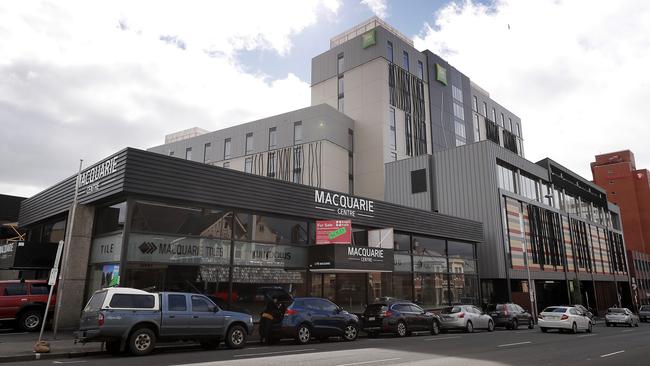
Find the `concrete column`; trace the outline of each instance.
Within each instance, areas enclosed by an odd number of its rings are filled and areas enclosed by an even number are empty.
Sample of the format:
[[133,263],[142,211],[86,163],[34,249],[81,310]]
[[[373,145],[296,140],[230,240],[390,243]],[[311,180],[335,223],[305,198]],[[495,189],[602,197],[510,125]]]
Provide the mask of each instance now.
[[[62,264],[60,278],[58,285],[57,296],[57,307],[60,307],[58,327],[59,330],[74,329],[78,328],[81,312],[84,305],[84,295],[87,276],[93,225],[94,221],[94,207],[79,204],[76,208],[73,227],[71,237],[68,250],[68,258],[62,258]],[[72,218],[69,214],[67,225],[68,229]]]

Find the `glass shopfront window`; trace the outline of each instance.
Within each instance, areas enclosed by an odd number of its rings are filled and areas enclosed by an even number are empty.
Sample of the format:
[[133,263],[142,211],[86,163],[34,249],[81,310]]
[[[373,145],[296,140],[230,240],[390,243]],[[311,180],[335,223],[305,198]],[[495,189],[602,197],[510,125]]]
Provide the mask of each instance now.
[[413,239],[413,253],[419,255],[440,256],[444,256],[446,253],[446,244],[445,240],[435,238],[431,238],[414,236]]
[[254,241],[268,242],[282,244],[297,244],[306,245],[308,242],[308,229],[307,221],[303,221],[276,217],[272,216],[253,215],[254,227],[252,239]]
[[410,235],[398,233],[395,233],[393,237],[394,239],[394,249],[396,252],[399,251],[411,251]]
[[413,268],[414,272],[429,273],[447,273],[447,258],[443,257],[416,256],[415,256],[413,256]]
[[268,244],[252,242],[235,242],[234,265],[259,266],[286,268],[305,268],[307,265],[307,248],[303,247],[286,245]]
[[444,273],[416,273],[415,276],[414,286],[415,294],[415,302],[422,307],[426,309],[443,307],[448,304],[448,299],[447,295],[448,289],[448,275]]
[[178,206],[161,203],[140,202],[136,202],[133,214],[131,231],[144,232],[173,234],[180,235],[191,235],[212,238],[220,238],[229,239],[231,235],[232,219],[232,212],[220,209]]
[[467,258],[474,259],[475,257],[475,248],[474,244],[470,243],[461,242],[453,241],[448,241],[447,253],[449,257],[463,258]]
[[451,290],[450,292],[452,304],[478,304],[478,281],[477,276],[472,275],[450,274],[450,284]]
[[94,235],[98,235],[123,230],[126,218],[127,206],[125,201],[117,204],[101,208],[97,208],[95,212]]

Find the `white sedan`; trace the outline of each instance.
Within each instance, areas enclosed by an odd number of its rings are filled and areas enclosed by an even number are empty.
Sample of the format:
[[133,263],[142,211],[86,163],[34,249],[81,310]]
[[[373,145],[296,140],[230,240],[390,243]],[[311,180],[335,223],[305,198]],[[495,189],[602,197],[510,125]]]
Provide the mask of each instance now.
[[605,317],[607,327],[614,326],[618,324],[624,324],[630,326],[630,327],[634,326],[639,327],[639,317],[626,308],[609,308]]
[[545,309],[539,314],[538,325],[542,332],[546,332],[550,329],[557,329],[561,331],[568,330],[575,334],[580,330],[584,330],[590,334],[592,331],[592,324],[589,318],[577,308],[570,306],[553,306]]

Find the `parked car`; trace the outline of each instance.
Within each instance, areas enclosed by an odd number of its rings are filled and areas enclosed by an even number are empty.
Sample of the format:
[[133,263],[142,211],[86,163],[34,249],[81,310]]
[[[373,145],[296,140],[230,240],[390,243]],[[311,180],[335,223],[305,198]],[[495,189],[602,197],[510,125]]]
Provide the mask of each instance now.
[[534,329],[534,321],[533,316],[517,304],[511,303],[504,303],[502,304],[495,304],[488,307],[488,313],[492,318],[494,320],[495,326],[502,326],[508,329],[518,329],[519,325],[527,325],[529,329]]
[[650,305],[642,305],[639,310],[639,315],[640,321],[645,322],[647,322],[650,317]]
[[442,330],[455,329],[462,329],[471,334],[476,329],[486,329],[490,332],[494,331],[495,324],[493,319],[484,312],[475,306],[471,305],[454,305],[456,306],[447,307],[442,310],[440,316]]
[[570,305],[577,309],[590,319],[590,321],[592,322],[592,326],[596,324],[594,317],[594,311],[580,304],[575,304],[577,305]]
[[[49,295],[50,287],[46,280],[9,280],[5,281],[0,281],[0,321],[5,322],[12,322],[16,328],[23,331],[32,332],[40,330],[44,317],[47,300]],[[51,319],[56,301],[55,291],[50,304],[48,317]]]
[[539,315],[538,324],[541,331],[545,333],[550,329],[557,329],[561,331],[568,330],[575,334],[580,330],[584,330],[588,333],[592,333],[593,325],[590,319],[580,310],[573,306],[553,306],[545,308]]
[[190,340],[199,342],[206,349],[216,349],[221,341],[225,341],[228,348],[240,348],[245,345],[247,337],[253,330],[253,323],[250,315],[221,309],[205,296],[200,294],[167,292],[153,293],[135,289],[118,287],[96,291],[88,302],[82,313],[79,330],[76,334],[77,341],[84,343],[89,342],[106,342],[107,352],[117,354],[127,349],[134,355],[144,355],[152,352],[158,341]]
[[300,344],[306,344],[313,338],[324,340],[333,336],[340,336],[346,341],[353,341],[357,338],[359,330],[359,319],[356,315],[349,313],[327,299],[311,297],[305,297],[301,298],[294,298],[291,303],[286,309],[284,315],[280,324],[279,337],[289,337],[293,338]]
[[605,316],[606,326],[616,326],[619,324],[623,324],[627,325],[631,327],[634,326],[638,327],[640,322],[639,317],[627,308],[609,308]]
[[251,311],[242,307],[238,306],[234,304],[229,305],[227,301],[219,297],[217,297],[213,295],[206,295],[211,301],[217,305],[220,309],[225,310],[237,312],[247,314],[251,314]]
[[382,301],[371,304],[366,307],[361,318],[362,328],[371,337],[378,335],[380,333],[394,333],[401,337],[409,335],[414,331],[428,331],[433,335],[439,334],[440,330],[440,318],[435,314],[424,310],[417,305],[409,301],[392,299],[389,301]]

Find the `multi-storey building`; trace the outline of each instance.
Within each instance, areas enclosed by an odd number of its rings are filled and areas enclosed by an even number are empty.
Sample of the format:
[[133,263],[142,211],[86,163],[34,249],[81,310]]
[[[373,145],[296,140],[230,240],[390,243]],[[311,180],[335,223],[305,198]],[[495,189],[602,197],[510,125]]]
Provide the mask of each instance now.
[[485,242],[477,247],[483,303],[512,300],[538,311],[548,305],[563,303],[582,303],[602,311],[614,304],[632,306],[624,242],[619,220],[618,208],[608,203],[603,189],[577,175],[551,159],[547,159],[534,163],[488,140],[452,149],[435,152],[431,155],[394,162],[387,165],[386,200],[400,204],[472,219],[484,223]]
[[636,169],[634,154],[629,149],[628,150],[597,155],[591,165],[594,182],[607,192],[607,199],[620,207],[622,224],[625,237],[628,258],[633,278],[633,285],[636,289],[636,295],[639,303],[646,304],[650,303],[650,188],[649,173],[647,169]]
[[[488,93],[443,59],[428,50],[421,52],[414,48],[412,40],[374,16],[369,20],[331,39],[330,49],[312,59],[311,88],[311,107],[217,131],[183,139],[152,148],[151,151],[319,187],[344,191],[378,199],[384,198],[385,163],[489,139],[523,156],[521,119],[491,99]],[[299,141],[295,141],[296,134],[291,125],[303,124]],[[314,147],[317,155],[307,143],[322,145],[324,149]],[[281,154],[275,150],[282,150],[283,161],[276,161]],[[282,175],[276,172],[278,165],[282,167]],[[175,135],[189,135],[184,131]],[[324,105],[330,105],[334,110],[327,109]]]

